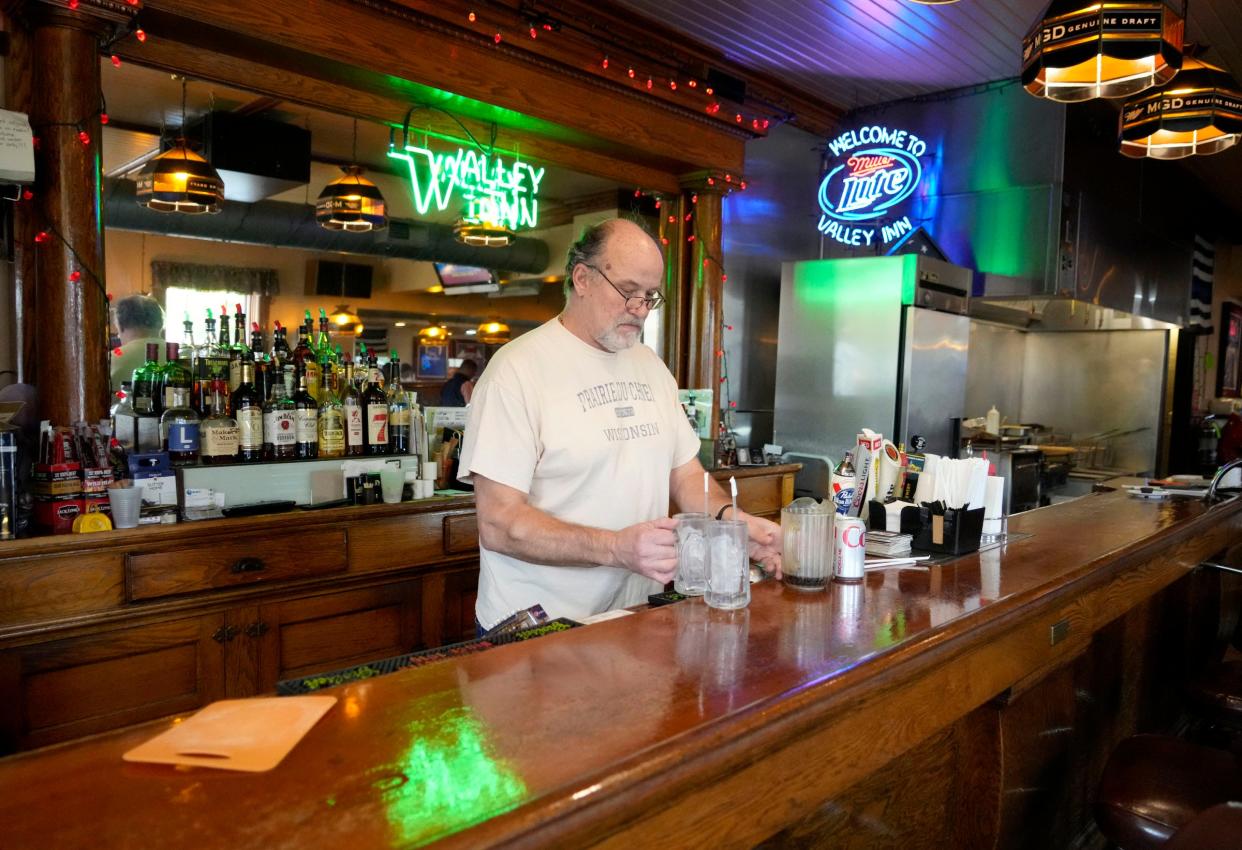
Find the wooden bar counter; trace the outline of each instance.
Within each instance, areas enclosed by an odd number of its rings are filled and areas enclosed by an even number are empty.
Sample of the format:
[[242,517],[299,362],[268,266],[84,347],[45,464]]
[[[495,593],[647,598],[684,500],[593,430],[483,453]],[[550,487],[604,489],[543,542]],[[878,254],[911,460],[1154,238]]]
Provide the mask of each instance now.
[[446,847],[668,847],[829,846],[888,847],[1065,847],[1088,825],[1091,788],[1114,742],[1137,729],[1160,727],[1176,714],[1177,688],[1192,659],[1207,660],[1222,605],[1219,579],[1195,565],[1242,540],[1242,500],[1209,507],[1198,501],[1146,502],[1112,491],[1012,518],[1009,544],[928,569],[870,573],[864,585],[803,594],[771,581],[756,585],[750,609],[720,613],[695,600],[334,689],[339,702],[275,770],[260,775],[127,764],[120,755],[169,725],[159,721],[0,760],[0,813],[5,847],[388,848],[440,843]]

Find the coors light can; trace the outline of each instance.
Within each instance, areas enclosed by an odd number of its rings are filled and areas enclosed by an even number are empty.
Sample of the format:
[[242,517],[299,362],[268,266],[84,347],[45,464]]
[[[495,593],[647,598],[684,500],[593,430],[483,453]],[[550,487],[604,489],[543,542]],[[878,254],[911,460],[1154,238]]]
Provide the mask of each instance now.
[[865,576],[865,535],[866,523],[860,518],[836,516],[834,524],[833,533],[833,577],[835,581],[846,583],[861,583]]

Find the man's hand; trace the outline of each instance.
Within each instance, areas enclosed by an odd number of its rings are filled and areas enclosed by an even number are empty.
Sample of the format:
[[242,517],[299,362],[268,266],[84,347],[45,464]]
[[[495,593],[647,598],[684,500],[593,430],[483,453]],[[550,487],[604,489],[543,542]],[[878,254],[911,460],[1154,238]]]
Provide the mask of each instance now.
[[782,577],[781,565],[782,535],[780,526],[769,520],[744,514],[744,518],[748,526],[750,542],[750,558],[762,565],[765,571],[778,580]]
[[663,518],[630,526],[616,532],[612,548],[613,564],[630,570],[664,584],[672,580],[677,566],[675,529],[678,521],[671,518]]

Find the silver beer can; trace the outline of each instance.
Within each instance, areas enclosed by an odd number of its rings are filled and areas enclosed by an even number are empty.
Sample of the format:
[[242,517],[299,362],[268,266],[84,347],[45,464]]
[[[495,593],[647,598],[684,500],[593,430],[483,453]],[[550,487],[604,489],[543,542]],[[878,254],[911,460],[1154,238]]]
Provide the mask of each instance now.
[[845,583],[855,583],[862,582],[865,576],[865,558],[866,524],[862,519],[839,516],[835,517],[833,532],[833,580]]

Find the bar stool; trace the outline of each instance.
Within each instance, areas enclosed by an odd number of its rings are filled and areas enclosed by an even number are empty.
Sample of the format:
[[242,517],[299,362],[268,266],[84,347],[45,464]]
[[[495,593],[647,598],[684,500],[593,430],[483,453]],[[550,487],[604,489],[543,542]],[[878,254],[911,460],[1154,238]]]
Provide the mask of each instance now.
[[1112,753],[1102,775],[1094,806],[1095,819],[1105,837],[1126,850],[1154,850],[1165,847],[1176,832],[1212,806],[1232,800],[1242,800],[1242,765],[1233,753],[1190,743],[1179,738],[1157,735],[1139,735],[1124,739]]
[[1242,803],[1231,802],[1218,805],[1206,810],[1177,832],[1166,846],[1166,850],[1236,850],[1242,842]]

